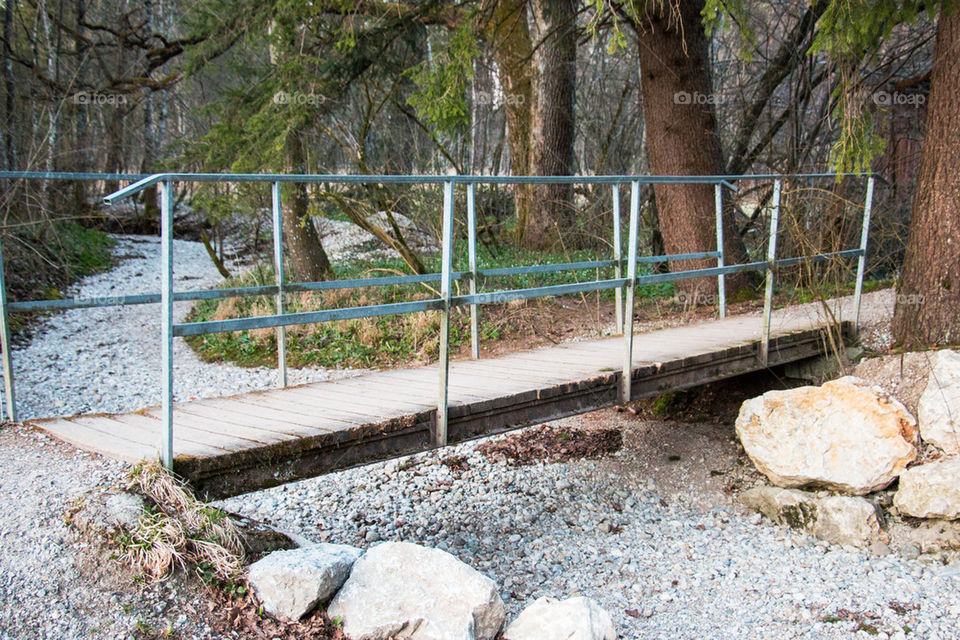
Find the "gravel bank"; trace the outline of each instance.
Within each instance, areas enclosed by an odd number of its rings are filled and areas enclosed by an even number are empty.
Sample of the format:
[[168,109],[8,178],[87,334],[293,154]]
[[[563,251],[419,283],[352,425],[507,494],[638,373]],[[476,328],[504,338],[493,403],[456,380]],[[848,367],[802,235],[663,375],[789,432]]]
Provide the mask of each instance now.
[[[209,630],[198,613],[207,610],[195,588],[187,588],[179,577],[157,584],[138,584],[107,558],[109,551],[95,551],[79,540],[63,519],[73,500],[93,487],[117,483],[123,474],[124,465],[73,449],[43,434],[18,426],[0,428],[0,555],[0,640],[73,640],[166,637],[190,639],[211,637]],[[147,628],[156,631],[158,635],[147,635]],[[169,628],[171,636],[163,635]]]
[[[895,556],[875,557],[851,548],[832,547],[809,536],[768,524],[742,509],[724,489],[731,472],[743,460],[730,425],[684,425],[647,422],[608,410],[560,422],[573,426],[592,424],[624,428],[625,448],[608,459],[518,467],[485,460],[471,444],[331,475],[226,500],[223,506],[314,539],[368,546],[379,540],[406,540],[446,549],[497,581],[511,618],[538,596],[568,597],[577,593],[597,599],[614,617],[623,638],[822,638],[883,637],[953,638],[960,613],[960,573],[932,559],[909,560]],[[459,473],[440,463],[443,457],[465,455],[469,469]]]
[[[149,305],[72,310],[54,314],[42,320],[28,345],[13,350],[17,405],[21,419],[94,412],[121,412],[137,410],[160,402],[160,380],[159,305]],[[90,297],[160,292],[160,244],[158,238],[146,236],[118,236],[114,251],[120,263],[111,271],[86,278],[70,291],[69,296]],[[174,352],[176,400],[226,395],[273,386],[277,381],[277,370],[264,368],[243,368],[228,364],[203,363],[182,339],[176,339]],[[223,281],[200,243],[175,240],[174,244],[175,290],[207,289]],[[348,371],[309,368],[288,371],[292,385],[355,374]],[[182,321],[192,303],[184,302],[175,304],[175,318]]]

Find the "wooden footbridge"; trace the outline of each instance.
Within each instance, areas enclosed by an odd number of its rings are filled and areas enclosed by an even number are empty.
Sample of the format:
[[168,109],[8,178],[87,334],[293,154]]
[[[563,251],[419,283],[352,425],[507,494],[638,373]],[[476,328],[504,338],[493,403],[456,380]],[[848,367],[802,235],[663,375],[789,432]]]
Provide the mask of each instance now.
[[[613,187],[614,257],[609,260],[558,265],[540,265],[483,271],[476,268],[473,185],[493,178],[433,176],[224,176],[205,174],[160,174],[143,179],[107,198],[111,202],[160,182],[162,199],[162,293],[118,297],[105,300],[40,301],[3,304],[4,326],[7,312],[161,302],[162,405],[127,414],[95,414],[30,421],[38,428],[81,448],[130,462],[160,457],[208,497],[220,497],[581,413],[829,353],[831,345],[854,336],[861,311],[861,290],[873,182],[868,183],[861,247],[829,254],[776,259],[776,244],[781,178],[776,176],[767,261],[724,266],[721,217],[724,176],[694,178],[619,176],[563,178],[501,178],[500,182],[555,181],[608,183]],[[375,372],[351,378],[287,387],[283,353],[280,349],[280,388],[219,398],[173,403],[172,350],[173,337],[276,326],[280,346],[287,325],[429,310],[441,311],[440,362],[431,366]],[[444,189],[442,273],[319,283],[287,283],[283,280],[279,214],[280,182],[442,182]],[[177,180],[268,181],[273,183],[275,257],[279,279],[275,286],[193,292],[172,292],[172,183]],[[622,336],[569,343],[479,360],[477,310],[482,304],[614,288]],[[640,182],[659,181],[712,183],[716,186],[718,251],[647,258],[637,256],[638,196]],[[633,288],[642,283],[717,276],[720,319],[634,335]],[[803,261],[858,257],[857,293],[846,298],[773,311],[773,285],[775,268]],[[440,282],[440,297],[433,300],[283,314],[283,293],[429,281]],[[243,295],[277,295],[278,314],[254,318],[174,324],[172,301]],[[478,276],[601,268],[615,268],[616,278],[526,289],[477,293]],[[741,270],[766,272],[765,306],[762,314],[725,317],[723,275]],[[469,256],[468,271],[455,272],[452,264],[454,184],[466,183]],[[457,305],[470,307],[474,360],[450,362],[447,337],[450,310]],[[677,261],[704,257],[717,258],[718,267],[638,276],[636,264],[656,260]],[[631,184],[628,260],[620,256],[619,186],[622,182]],[[3,330],[8,412],[13,419],[13,390],[5,325]],[[458,278],[469,285],[468,295],[452,296],[451,283]],[[876,304],[866,306],[867,313],[886,312]]]

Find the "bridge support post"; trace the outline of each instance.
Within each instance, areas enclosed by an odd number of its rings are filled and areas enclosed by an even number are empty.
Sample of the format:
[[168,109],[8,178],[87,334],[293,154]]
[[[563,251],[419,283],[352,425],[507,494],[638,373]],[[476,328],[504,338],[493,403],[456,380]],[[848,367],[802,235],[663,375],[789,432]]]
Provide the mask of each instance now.
[[7,417],[12,423],[17,421],[13,372],[10,334],[7,318],[7,303],[2,256],[2,250],[0,250],[0,348],[2,348],[2,361],[4,380],[4,389]]
[[161,433],[161,463],[168,469],[173,469],[173,272],[173,196],[171,180],[162,180],[161,185],[161,358],[161,414],[162,418]]
[[446,446],[448,438],[448,385],[449,363],[449,331],[451,291],[452,285],[453,235],[454,182],[446,181],[443,185],[443,209],[441,265],[441,287],[440,296],[443,304],[439,334],[439,393],[434,431],[431,438],[433,447]]
[[[467,188],[467,223],[469,286],[469,293],[474,296],[477,292],[478,279],[476,240],[476,233],[475,183],[468,183]],[[472,359],[480,359],[479,344],[479,328],[478,324],[479,306],[471,303],[470,308],[471,351]]]
[[871,176],[867,182],[867,187],[865,199],[861,233],[856,281],[854,299],[854,329],[857,334],[859,331],[859,326],[863,283],[865,275],[865,265],[872,205],[875,179]]
[[[284,315],[284,277],[282,239],[282,216],[280,186],[280,182],[273,182],[272,187],[272,215],[273,237],[273,254],[275,269],[275,279],[278,290],[276,297],[276,315]],[[278,386],[282,388],[286,387],[288,383],[287,376],[286,347],[286,327],[282,325],[277,327],[276,332],[278,364]]]
[[[621,220],[620,201],[620,186],[617,184],[612,184],[612,193],[613,255],[615,262],[615,279],[623,278],[622,257]],[[615,320],[617,329],[622,332],[624,328],[623,301],[623,289],[618,287],[615,291]]]
[[624,361],[621,381],[620,398],[621,405],[631,401],[632,366],[633,335],[634,325],[634,304],[637,264],[637,244],[639,209],[639,201],[640,181],[632,181],[631,187],[629,234],[627,260],[627,278],[624,307],[623,331],[625,343]]
[[[725,266],[725,257],[723,227],[723,205],[722,192],[723,186],[721,182],[715,185],[715,217],[717,249],[718,254],[717,261],[717,267],[721,268]],[[726,318],[725,274],[721,273],[717,275],[718,285],[718,298],[719,318]]]
[[769,360],[769,344],[771,332],[773,296],[776,261],[776,252],[778,233],[781,192],[782,187],[781,180],[777,179],[774,183],[770,229],[768,244],[765,289],[763,319],[763,326],[760,347],[760,360],[765,367]]

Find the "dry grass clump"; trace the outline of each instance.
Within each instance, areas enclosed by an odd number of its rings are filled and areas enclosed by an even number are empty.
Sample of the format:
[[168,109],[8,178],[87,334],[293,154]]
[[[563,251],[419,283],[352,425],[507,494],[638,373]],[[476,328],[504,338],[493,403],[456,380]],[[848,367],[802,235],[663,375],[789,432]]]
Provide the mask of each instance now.
[[133,530],[123,533],[118,541],[120,550],[119,558],[151,580],[161,580],[169,576],[178,566],[183,569],[193,565],[202,578],[219,580],[231,584],[241,577],[243,564],[243,542],[239,530],[225,513],[199,501],[182,482],[156,462],[136,465],[128,476],[127,489],[137,491],[146,497],[150,505]]

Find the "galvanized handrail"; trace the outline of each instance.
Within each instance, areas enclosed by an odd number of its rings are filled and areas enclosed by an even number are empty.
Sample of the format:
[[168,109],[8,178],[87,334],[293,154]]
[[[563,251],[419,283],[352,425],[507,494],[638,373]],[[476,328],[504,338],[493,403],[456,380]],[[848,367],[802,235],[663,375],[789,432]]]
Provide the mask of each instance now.
[[[173,337],[270,327],[277,327],[279,384],[286,387],[285,326],[433,310],[441,310],[439,390],[436,425],[432,433],[433,445],[441,446],[447,443],[447,376],[449,364],[449,313],[456,306],[470,306],[471,356],[479,359],[478,306],[521,299],[612,289],[616,290],[617,324],[624,334],[625,347],[620,399],[627,403],[631,397],[634,290],[639,285],[715,276],[718,280],[718,305],[720,318],[726,315],[724,275],[750,271],[766,273],[763,328],[759,358],[766,364],[769,346],[774,272],[777,268],[812,261],[858,257],[855,308],[858,322],[874,179],[869,176],[859,248],[806,256],[776,259],[781,184],[784,178],[835,177],[839,174],[817,173],[784,175],[766,174],[734,176],[501,176],[269,174],[219,174],[165,173],[148,175],[29,172],[0,172],[0,178],[99,180],[138,180],[103,199],[109,205],[159,183],[161,196],[161,293],[6,303],[0,266],[0,317],[8,417],[16,419],[6,313],[161,302],[163,462],[169,467],[173,460]],[[285,283],[283,274],[280,183],[385,184],[443,184],[441,271],[436,273],[316,282]],[[476,184],[610,184],[613,198],[613,258],[567,263],[484,269],[476,267]],[[272,187],[273,257],[276,268],[276,284],[195,291],[173,292],[172,235],[173,182],[270,182]],[[717,250],[658,256],[637,256],[640,184],[692,184],[714,184]],[[736,190],[732,182],[741,180],[774,180],[774,192],[767,260],[726,266],[722,226],[723,186]],[[440,281],[440,297],[426,300],[291,313],[284,313],[282,296],[286,292],[315,291]],[[277,297],[277,314],[217,321],[173,323],[173,301],[267,295]],[[478,278],[608,268],[616,270],[613,278],[530,288],[477,292]],[[454,190],[460,184],[467,185],[468,271],[453,271]],[[718,266],[667,273],[637,275],[638,263],[716,258]],[[627,259],[621,255],[619,185],[631,184],[630,213]],[[467,280],[470,289],[466,295],[452,295],[452,281]]]

